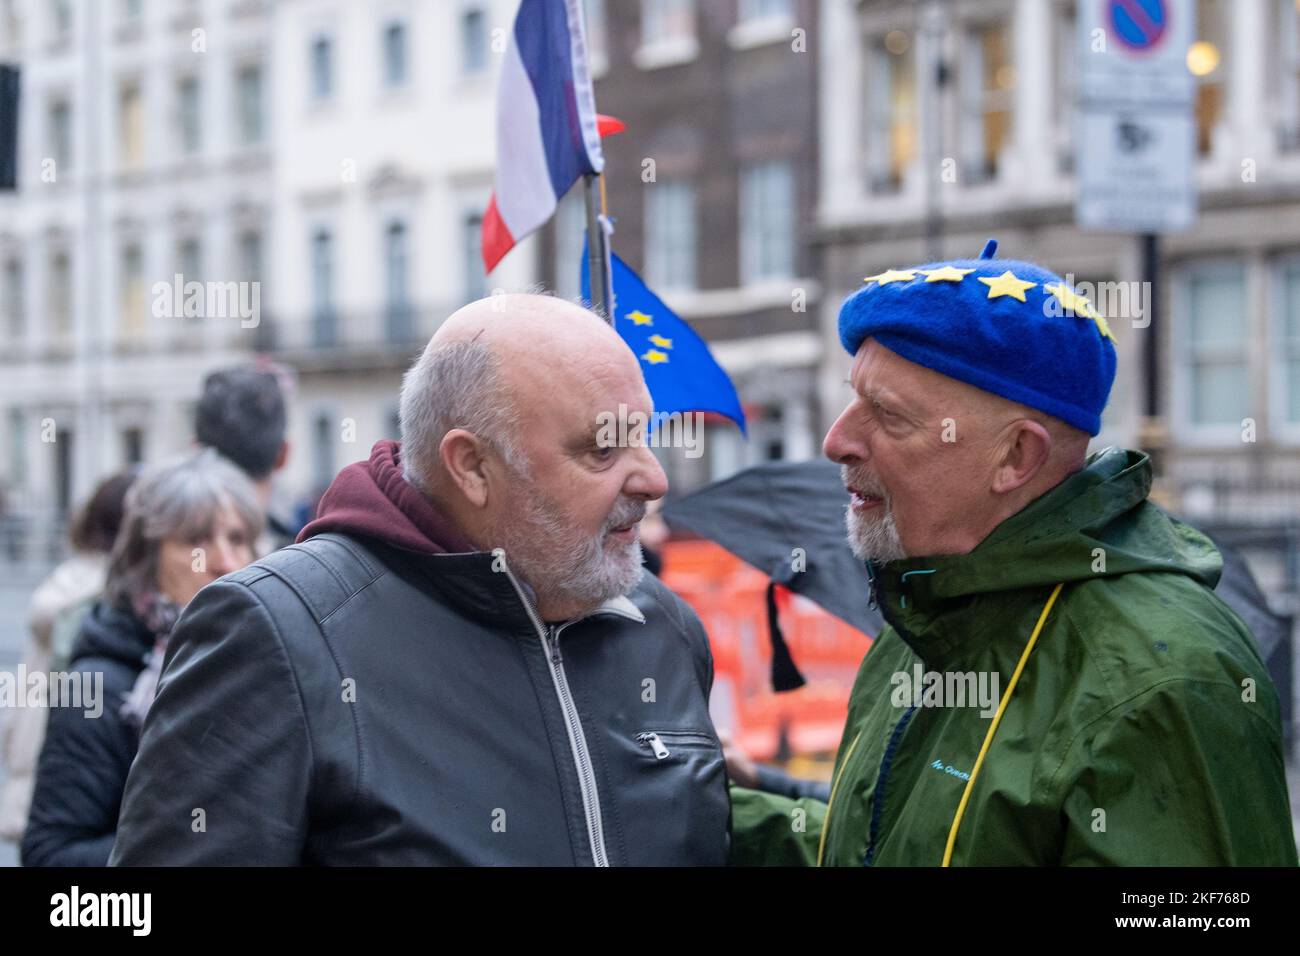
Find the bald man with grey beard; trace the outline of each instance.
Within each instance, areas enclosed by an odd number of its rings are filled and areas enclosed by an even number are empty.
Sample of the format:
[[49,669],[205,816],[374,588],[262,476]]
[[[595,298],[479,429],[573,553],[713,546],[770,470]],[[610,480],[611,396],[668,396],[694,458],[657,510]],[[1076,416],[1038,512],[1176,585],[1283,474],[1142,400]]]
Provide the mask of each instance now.
[[[663,471],[643,442],[614,447],[599,437],[609,414],[653,411],[636,357],[610,326],[577,305],[543,295],[515,294],[474,302],[449,317],[404,378],[401,397],[402,440],[377,442],[369,458],[340,472],[298,543],[204,589],[180,623],[127,789],[113,863],[640,865],[722,864],[727,859],[729,810],[723,757],[707,709],[714,668],[706,635],[691,609],[641,569],[637,523],[667,488]],[[194,807],[203,807],[205,830],[195,829]]]

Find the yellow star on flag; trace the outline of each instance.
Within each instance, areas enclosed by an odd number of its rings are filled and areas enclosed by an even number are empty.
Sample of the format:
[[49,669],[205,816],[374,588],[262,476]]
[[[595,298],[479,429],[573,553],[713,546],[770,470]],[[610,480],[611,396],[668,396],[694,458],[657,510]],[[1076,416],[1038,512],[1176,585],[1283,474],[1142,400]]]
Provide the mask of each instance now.
[[669,361],[669,357],[667,353],[655,349],[651,349],[639,357],[652,365],[664,363]]
[[870,282],[874,281],[882,286],[892,282],[907,281],[912,281],[915,277],[915,270],[897,270],[889,269],[882,273],[872,276],[865,277],[863,282]]
[[965,275],[976,270],[969,268],[959,268],[948,265],[939,268],[927,270],[917,270],[927,276],[926,283],[945,282],[961,282]]
[[646,314],[638,310],[634,310],[625,316],[638,326],[647,325],[652,325],[652,316]]
[[1002,275],[995,277],[979,277],[979,281],[989,286],[988,300],[1003,296],[1010,296],[1023,303],[1027,302],[1024,293],[1027,289],[1035,287],[1037,283],[1018,279],[1011,271],[1007,270]]
[[655,345],[665,349],[672,349],[672,339],[655,334],[648,337],[648,340]]

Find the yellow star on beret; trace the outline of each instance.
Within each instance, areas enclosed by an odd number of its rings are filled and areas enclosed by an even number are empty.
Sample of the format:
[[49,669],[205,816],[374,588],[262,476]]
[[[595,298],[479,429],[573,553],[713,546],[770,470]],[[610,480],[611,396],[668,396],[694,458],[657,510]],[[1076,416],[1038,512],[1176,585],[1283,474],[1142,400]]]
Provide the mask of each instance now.
[[988,300],[1004,296],[1010,296],[1023,303],[1027,302],[1024,293],[1027,289],[1035,287],[1037,283],[1018,279],[1011,271],[1007,270],[998,277],[979,277],[979,281],[989,286]]
[[947,264],[939,268],[927,270],[923,269],[917,270],[926,276],[926,283],[945,282],[961,282],[965,275],[976,270],[969,268],[958,268]]
[[627,313],[626,318],[630,319],[634,324],[639,326],[652,324],[652,317],[638,310]]
[[649,341],[660,348],[665,349],[672,349],[672,339],[661,336],[657,334],[648,336]]
[[1044,289],[1053,295],[1068,314],[1090,317],[1091,306],[1086,298],[1068,287],[1063,283],[1057,284],[1045,285]]
[[669,361],[669,356],[665,352],[655,349],[651,349],[639,357],[651,364],[651,365],[664,363]]
[[1118,343],[1110,328],[1106,319],[1089,303],[1085,299],[1086,315],[1093,320],[1102,336],[1109,339],[1117,345]]
[[864,282],[870,282],[874,281],[882,286],[894,282],[915,280],[915,270],[897,270],[889,269],[882,273],[872,276],[865,277]]

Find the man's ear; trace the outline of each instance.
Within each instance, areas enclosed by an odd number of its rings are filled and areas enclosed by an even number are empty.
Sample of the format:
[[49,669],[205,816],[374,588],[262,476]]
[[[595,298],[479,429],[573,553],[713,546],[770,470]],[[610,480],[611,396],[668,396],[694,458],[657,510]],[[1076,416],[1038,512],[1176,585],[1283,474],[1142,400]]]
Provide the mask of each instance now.
[[287,439],[282,442],[272,469],[272,472],[280,471],[284,468],[288,460],[290,446]]
[[452,429],[445,434],[439,445],[439,457],[449,479],[473,507],[482,508],[487,504],[489,489],[486,443],[473,433],[464,429]]
[[1000,495],[1014,491],[1028,483],[1039,473],[1050,457],[1053,441],[1051,434],[1044,426],[1030,419],[1019,419],[1009,425],[1001,443],[1002,454],[993,475],[992,491]]

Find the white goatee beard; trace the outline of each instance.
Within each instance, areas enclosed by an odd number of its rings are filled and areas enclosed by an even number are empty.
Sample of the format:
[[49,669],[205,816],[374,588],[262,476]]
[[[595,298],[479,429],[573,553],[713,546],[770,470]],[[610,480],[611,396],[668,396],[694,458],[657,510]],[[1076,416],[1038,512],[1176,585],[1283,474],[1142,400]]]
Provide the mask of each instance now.
[[[848,541],[855,556],[862,560],[869,560],[878,565],[902,559],[907,556],[902,546],[892,511],[887,510],[883,516],[877,519],[868,519],[857,513],[850,504],[846,509],[846,525]],[[883,506],[888,510],[888,503]]]
[[855,556],[861,560],[869,560],[876,564],[883,564],[907,557],[902,545],[892,508],[892,502],[879,486],[860,473],[856,475],[846,465],[841,470],[844,483],[881,499],[881,515],[868,517],[855,511],[851,503],[846,505],[845,520],[848,542]]
[[520,496],[508,522],[494,538],[506,552],[506,564],[530,585],[540,600],[580,606],[590,611],[611,599],[630,592],[642,577],[642,551],[639,537],[628,545],[607,548],[605,544],[607,531],[644,516],[645,504],[637,499],[620,498],[599,534],[593,538],[582,535],[563,519],[557,506],[530,487]]

